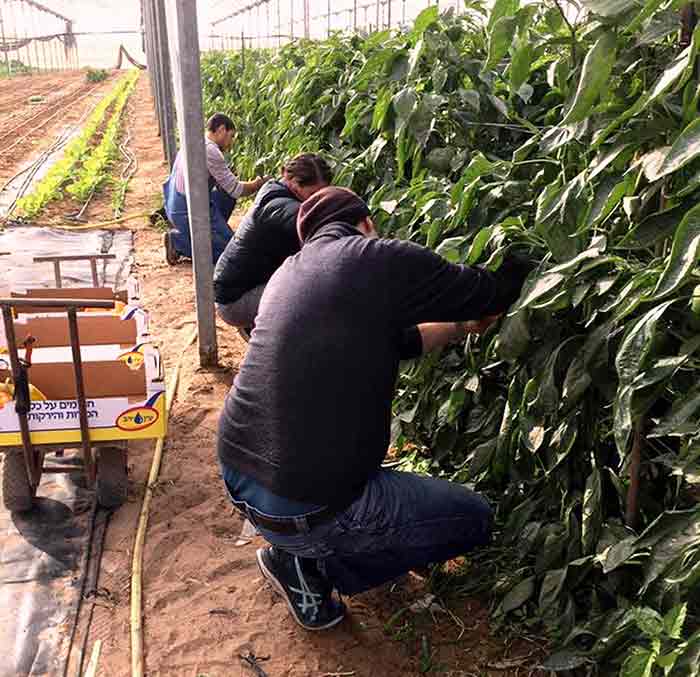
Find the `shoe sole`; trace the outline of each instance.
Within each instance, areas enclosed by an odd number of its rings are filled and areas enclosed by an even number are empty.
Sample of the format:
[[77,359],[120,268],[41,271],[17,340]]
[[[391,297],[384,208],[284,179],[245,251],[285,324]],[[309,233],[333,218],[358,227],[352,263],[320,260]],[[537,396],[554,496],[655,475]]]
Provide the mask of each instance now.
[[179,260],[179,257],[173,247],[170,238],[169,233],[164,233],[164,241],[165,255],[166,263],[170,266],[176,266]]
[[288,607],[292,617],[298,625],[308,631],[320,631],[332,628],[337,625],[346,617],[343,615],[325,625],[311,627],[304,624],[297,616],[292,603],[282,585],[278,582],[276,578],[269,570],[266,566],[262,558],[262,548],[256,552],[256,558],[258,566],[263,576],[275,589],[283,598]]

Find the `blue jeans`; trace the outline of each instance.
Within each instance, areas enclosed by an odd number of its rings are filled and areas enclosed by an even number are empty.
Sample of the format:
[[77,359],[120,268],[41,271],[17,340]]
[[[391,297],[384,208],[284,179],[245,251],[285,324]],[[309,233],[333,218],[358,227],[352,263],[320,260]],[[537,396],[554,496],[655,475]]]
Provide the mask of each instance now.
[[[174,227],[171,231],[172,241],[178,254],[188,258],[192,258],[192,251],[188,209],[186,197],[176,190],[172,176],[163,185],[166,215]],[[210,222],[212,234],[212,244],[213,262],[216,263],[234,234],[228,226],[228,222],[237,201],[224,191],[214,187],[209,194],[209,200]]]
[[318,568],[341,594],[352,595],[371,589],[413,570],[456,557],[491,542],[493,512],[484,498],[460,485],[444,480],[381,468],[368,482],[361,496],[346,509],[327,522],[305,532],[289,535],[260,529],[261,534],[270,544],[299,557],[317,560]]

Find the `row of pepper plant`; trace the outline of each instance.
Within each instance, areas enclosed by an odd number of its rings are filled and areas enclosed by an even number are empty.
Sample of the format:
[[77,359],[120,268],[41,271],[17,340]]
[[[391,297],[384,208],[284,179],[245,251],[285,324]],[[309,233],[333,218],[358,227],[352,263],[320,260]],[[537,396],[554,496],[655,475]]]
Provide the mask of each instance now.
[[400,372],[392,438],[406,467],[462,481],[493,497],[499,530],[493,547],[468,559],[461,582],[463,591],[491,590],[496,620],[523,623],[547,634],[554,648],[543,664],[548,670],[635,676],[700,674],[700,273],[700,144],[698,30],[680,33],[679,3],[671,0],[583,0],[583,5],[497,0],[490,11],[470,0],[459,17],[430,6],[408,30],[333,37],[321,42],[299,41],[275,51],[220,52],[203,58],[205,111],[230,113],[239,128],[232,159],[241,175],[275,172],[284,159],[302,151],[320,151],[334,163],[336,183],[351,187],[368,199],[382,234],[423,243],[453,261],[496,268],[509,251],[524,253],[538,263],[515,306],[486,334],[408,365]]

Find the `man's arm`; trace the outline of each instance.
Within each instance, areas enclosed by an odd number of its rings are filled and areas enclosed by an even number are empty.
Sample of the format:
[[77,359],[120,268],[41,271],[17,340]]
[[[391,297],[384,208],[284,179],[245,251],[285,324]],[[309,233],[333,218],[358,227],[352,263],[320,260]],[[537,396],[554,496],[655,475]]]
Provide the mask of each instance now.
[[531,269],[530,263],[517,258],[507,258],[498,271],[493,272],[480,268],[450,263],[427,248],[406,241],[390,240],[374,240],[372,245],[379,260],[375,262],[381,272],[379,286],[386,291],[398,325],[403,327],[427,323],[478,320],[502,314],[517,300],[524,282]]
[[486,331],[493,323],[497,321],[498,316],[489,316],[480,321],[455,322],[437,323],[425,323],[417,326],[421,336],[422,346],[422,354],[430,352],[436,349],[441,348],[450,343],[461,341],[470,333],[480,334]]
[[414,359],[431,351],[441,348],[450,343],[461,341],[470,333],[480,334],[485,332],[492,324],[498,320],[498,316],[490,316],[479,321],[457,322],[427,323],[409,327],[402,331],[400,337],[399,354],[401,360]]
[[262,186],[266,181],[265,177],[261,177],[257,176],[255,180],[249,181],[241,181],[238,183],[242,186],[241,197],[247,197],[256,193]]
[[207,159],[207,165],[209,173],[220,188],[225,191],[234,199],[245,197],[255,194],[265,182],[265,178],[259,177],[252,181],[240,181],[231,171],[226,163],[223,155],[218,147],[211,143],[206,143]]

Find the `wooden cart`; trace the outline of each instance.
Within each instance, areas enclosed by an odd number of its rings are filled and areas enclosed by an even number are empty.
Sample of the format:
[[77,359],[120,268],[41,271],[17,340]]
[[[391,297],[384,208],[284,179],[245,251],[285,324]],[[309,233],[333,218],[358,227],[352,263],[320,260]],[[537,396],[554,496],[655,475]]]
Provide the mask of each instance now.
[[[13,401],[0,402],[0,486],[3,504],[10,511],[23,511],[31,508],[43,473],[65,473],[84,472],[89,486],[95,488],[98,502],[109,509],[119,506],[127,496],[127,446],[129,440],[162,437],[166,428],[165,387],[160,357],[156,348],[143,341],[146,331],[142,325],[139,332],[132,312],[121,316],[109,311],[121,300],[107,287],[71,290],[61,287],[60,263],[56,263],[57,284],[55,289],[32,290],[0,300],[7,355],[0,353],[0,383],[10,378],[14,388]],[[64,449],[80,446],[84,468],[61,464]],[[95,257],[69,257],[89,259],[93,268],[93,283],[97,283],[94,267]],[[42,397],[32,400],[32,393],[38,393]]]

